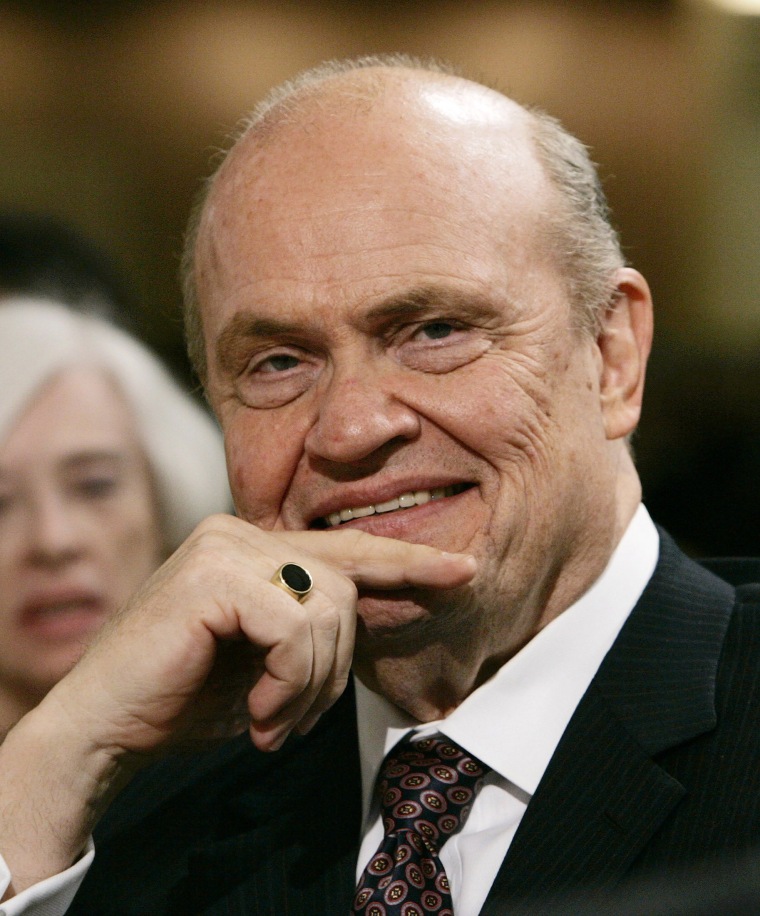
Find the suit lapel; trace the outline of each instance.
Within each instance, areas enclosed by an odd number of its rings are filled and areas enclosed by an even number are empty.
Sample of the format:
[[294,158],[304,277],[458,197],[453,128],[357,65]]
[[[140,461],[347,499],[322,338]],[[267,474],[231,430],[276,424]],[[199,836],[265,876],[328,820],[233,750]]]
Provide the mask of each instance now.
[[715,728],[714,692],[717,663],[734,600],[734,590],[686,558],[662,531],[661,554],[655,573],[572,718],[523,819],[483,909],[482,916],[503,914],[505,905],[560,895],[580,886],[601,887],[616,885],[687,790],[654,760],[656,754]]

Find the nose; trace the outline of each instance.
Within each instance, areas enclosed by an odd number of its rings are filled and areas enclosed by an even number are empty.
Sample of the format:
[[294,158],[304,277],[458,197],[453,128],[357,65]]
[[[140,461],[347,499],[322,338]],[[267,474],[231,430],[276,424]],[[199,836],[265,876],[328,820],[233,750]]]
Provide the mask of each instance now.
[[63,500],[51,494],[35,501],[29,508],[29,515],[27,525],[27,546],[30,557],[36,562],[55,565],[66,562],[78,556],[84,548],[84,527],[75,510]]
[[420,417],[403,399],[403,380],[397,377],[399,373],[379,371],[368,362],[360,367],[334,371],[321,396],[318,415],[306,438],[305,447],[308,456],[338,463],[356,463],[366,459],[391,442],[415,439],[420,432]]

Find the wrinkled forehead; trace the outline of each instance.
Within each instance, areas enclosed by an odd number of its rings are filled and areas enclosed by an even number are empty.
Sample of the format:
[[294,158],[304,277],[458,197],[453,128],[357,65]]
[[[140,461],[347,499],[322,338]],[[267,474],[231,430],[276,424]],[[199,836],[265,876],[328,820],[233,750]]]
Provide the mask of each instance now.
[[[379,76],[366,71],[321,87],[275,116],[261,131],[251,130],[231,152],[210,192],[200,224],[195,253],[195,277],[207,348],[238,303],[255,299],[255,290],[300,283],[300,290],[348,288],[353,279],[356,295],[368,294],[375,277],[416,271],[415,252],[431,274],[450,267],[450,251],[499,272],[507,261],[513,274],[525,260],[539,257],[540,216],[549,184],[533,151],[526,112],[517,104],[482,86],[446,76],[390,71]],[[394,261],[394,248],[405,252],[405,260]]]

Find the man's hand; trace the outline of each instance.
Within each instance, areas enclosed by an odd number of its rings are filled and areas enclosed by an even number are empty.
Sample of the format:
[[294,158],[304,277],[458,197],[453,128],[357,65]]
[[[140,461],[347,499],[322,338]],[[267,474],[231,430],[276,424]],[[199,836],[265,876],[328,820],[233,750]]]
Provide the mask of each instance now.
[[[470,559],[428,547],[368,535],[360,531],[269,533],[227,515],[206,520],[134,597],[126,608],[108,625],[72,675],[57,687],[52,697],[67,715],[113,755],[148,754],[175,740],[224,736],[241,730],[241,715],[250,722],[252,739],[262,750],[277,748],[294,727],[304,732],[345,689],[352,658],[358,587],[395,588],[413,585],[451,587],[469,581],[474,570]],[[315,586],[302,604],[269,581],[284,562],[300,563],[310,571]]]
[[[277,749],[292,730],[306,731],[343,691],[351,666],[356,616],[357,588],[454,587],[469,582],[475,571],[474,559],[421,545],[374,537],[358,530],[322,532],[266,532],[228,515],[208,518],[104,629],[78,665],[11,734],[0,752],[0,849],[11,867],[16,890],[66,866],[74,858],[111,793],[137,766],[169,747],[230,735],[249,727],[253,742],[263,750]],[[302,604],[269,581],[285,561],[303,565],[313,576],[314,588]]]

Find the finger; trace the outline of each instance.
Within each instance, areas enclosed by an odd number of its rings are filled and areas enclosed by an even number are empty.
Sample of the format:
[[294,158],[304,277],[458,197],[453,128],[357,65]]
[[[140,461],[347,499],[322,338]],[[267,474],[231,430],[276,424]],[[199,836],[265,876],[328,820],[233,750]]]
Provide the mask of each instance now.
[[239,626],[246,638],[262,652],[263,670],[249,695],[248,707],[253,719],[260,722],[269,721],[309,688],[314,670],[314,648],[309,613],[303,606],[273,585],[268,592],[266,602],[259,601],[239,611]]
[[[330,708],[343,693],[347,685],[352,662],[356,628],[356,619],[353,613],[348,621],[339,614],[335,615],[330,607],[327,614],[314,617],[312,621],[312,629],[315,647],[315,660],[314,685],[319,688],[309,707],[304,710],[296,725],[296,730],[302,734],[307,733],[326,710]],[[346,580],[352,594],[351,605],[355,606],[357,597],[355,586]]]
[[[307,614],[309,624],[310,676],[305,684],[306,660],[303,656],[297,659],[289,653],[287,640],[272,647],[265,657],[266,670],[250,695],[251,733],[257,746],[271,749],[279,745],[293,728],[305,732],[318,717],[338,699],[347,685],[352,658],[355,629],[354,609],[356,602],[356,589],[349,580],[335,577],[329,595],[316,587],[302,606],[286,597],[295,612]],[[303,641],[297,646],[302,653],[306,646]],[[304,640],[303,634],[294,632],[295,637]]]
[[415,586],[450,588],[466,584],[474,577],[477,567],[476,559],[471,555],[445,552],[434,547],[375,536],[356,528],[343,531],[320,532],[316,531],[302,532],[289,531],[277,532],[277,538],[297,549],[306,550],[332,566],[359,586],[378,589],[392,589]]

